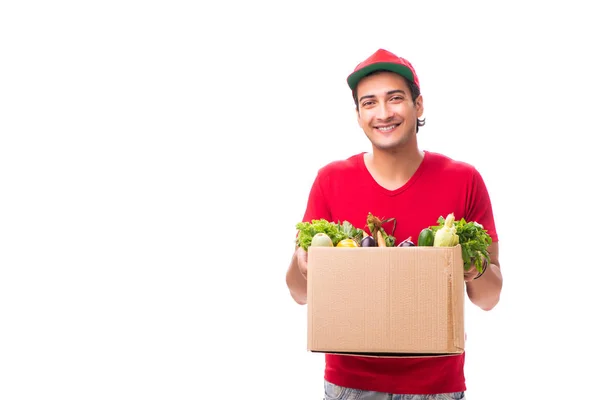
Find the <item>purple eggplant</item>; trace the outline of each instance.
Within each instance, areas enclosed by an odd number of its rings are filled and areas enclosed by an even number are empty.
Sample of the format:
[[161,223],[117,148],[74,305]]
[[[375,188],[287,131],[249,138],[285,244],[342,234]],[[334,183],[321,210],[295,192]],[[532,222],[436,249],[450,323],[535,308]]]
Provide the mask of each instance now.
[[361,241],[361,247],[374,247],[376,246],[375,239],[371,236],[365,236]]
[[409,247],[416,246],[415,243],[412,242],[412,238],[410,235],[408,238],[403,241],[399,243],[397,247]]

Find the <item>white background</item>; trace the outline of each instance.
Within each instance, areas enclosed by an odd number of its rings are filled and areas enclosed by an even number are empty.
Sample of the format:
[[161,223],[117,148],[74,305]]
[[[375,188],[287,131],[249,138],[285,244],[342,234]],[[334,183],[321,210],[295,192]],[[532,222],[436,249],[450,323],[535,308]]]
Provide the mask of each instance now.
[[0,5],[0,399],[198,399],[221,398],[321,399],[324,356],[306,352],[306,309],[292,302],[285,285],[285,272],[292,253],[296,222],[302,218],[309,188],[320,165],[371,148],[356,122],[351,96],[344,80],[358,62],[383,47],[411,60],[421,80],[427,124],[419,133],[421,147],[470,162],[481,171],[491,193],[499,234],[505,284],[500,304],[488,313],[467,304],[467,382],[469,400],[597,396],[598,318],[597,195],[599,170],[597,162],[598,104],[597,20],[585,2],[373,2],[221,2],[163,1],[47,2],[13,1]]

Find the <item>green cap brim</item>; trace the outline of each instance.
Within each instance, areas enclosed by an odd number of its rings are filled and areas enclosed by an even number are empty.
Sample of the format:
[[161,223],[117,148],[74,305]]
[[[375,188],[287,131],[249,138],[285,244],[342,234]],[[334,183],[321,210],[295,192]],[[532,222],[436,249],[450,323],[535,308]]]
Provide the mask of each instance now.
[[353,73],[347,78],[347,82],[353,92],[355,90],[358,83],[362,78],[371,73],[375,71],[382,70],[398,73],[400,75],[408,79],[409,81],[414,82],[414,76],[412,72],[408,67],[394,63],[382,62],[369,65]]

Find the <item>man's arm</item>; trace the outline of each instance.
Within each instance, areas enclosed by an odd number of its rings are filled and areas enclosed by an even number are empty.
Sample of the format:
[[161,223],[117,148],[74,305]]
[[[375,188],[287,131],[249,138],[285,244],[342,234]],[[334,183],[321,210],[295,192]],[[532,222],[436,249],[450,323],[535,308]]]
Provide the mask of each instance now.
[[488,248],[490,258],[490,262],[485,271],[478,279],[472,279],[476,274],[467,273],[465,277],[467,294],[471,302],[486,311],[493,309],[499,301],[503,280],[500,268],[498,242],[493,242]]
[[[307,304],[307,271],[308,255],[306,251],[297,245],[286,274],[286,282],[292,297],[298,304],[303,305]],[[309,195],[305,212],[302,221],[307,222],[314,220],[322,219],[331,220],[331,214],[321,184],[323,177],[324,170],[320,169],[312,185]]]
[[286,275],[286,282],[292,297],[298,304],[303,305],[307,304],[307,252],[301,248],[297,247],[294,253]]

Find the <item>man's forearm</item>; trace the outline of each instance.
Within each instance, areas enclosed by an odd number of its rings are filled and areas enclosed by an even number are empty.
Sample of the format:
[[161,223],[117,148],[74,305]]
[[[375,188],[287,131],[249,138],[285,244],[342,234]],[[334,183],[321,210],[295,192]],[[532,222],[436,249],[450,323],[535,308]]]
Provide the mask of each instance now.
[[502,287],[502,275],[500,269],[496,264],[490,263],[484,273],[478,278],[466,283],[466,288],[468,296],[472,303],[473,303],[482,309],[488,311],[495,307],[499,300]]
[[296,256],[294,255],[287,272],[286,277],[286,282],[289,289],[291,295],[295,301],[299,304],[303,305],[307,303],[307,281],[305,277],[301,274],[299,269]]

